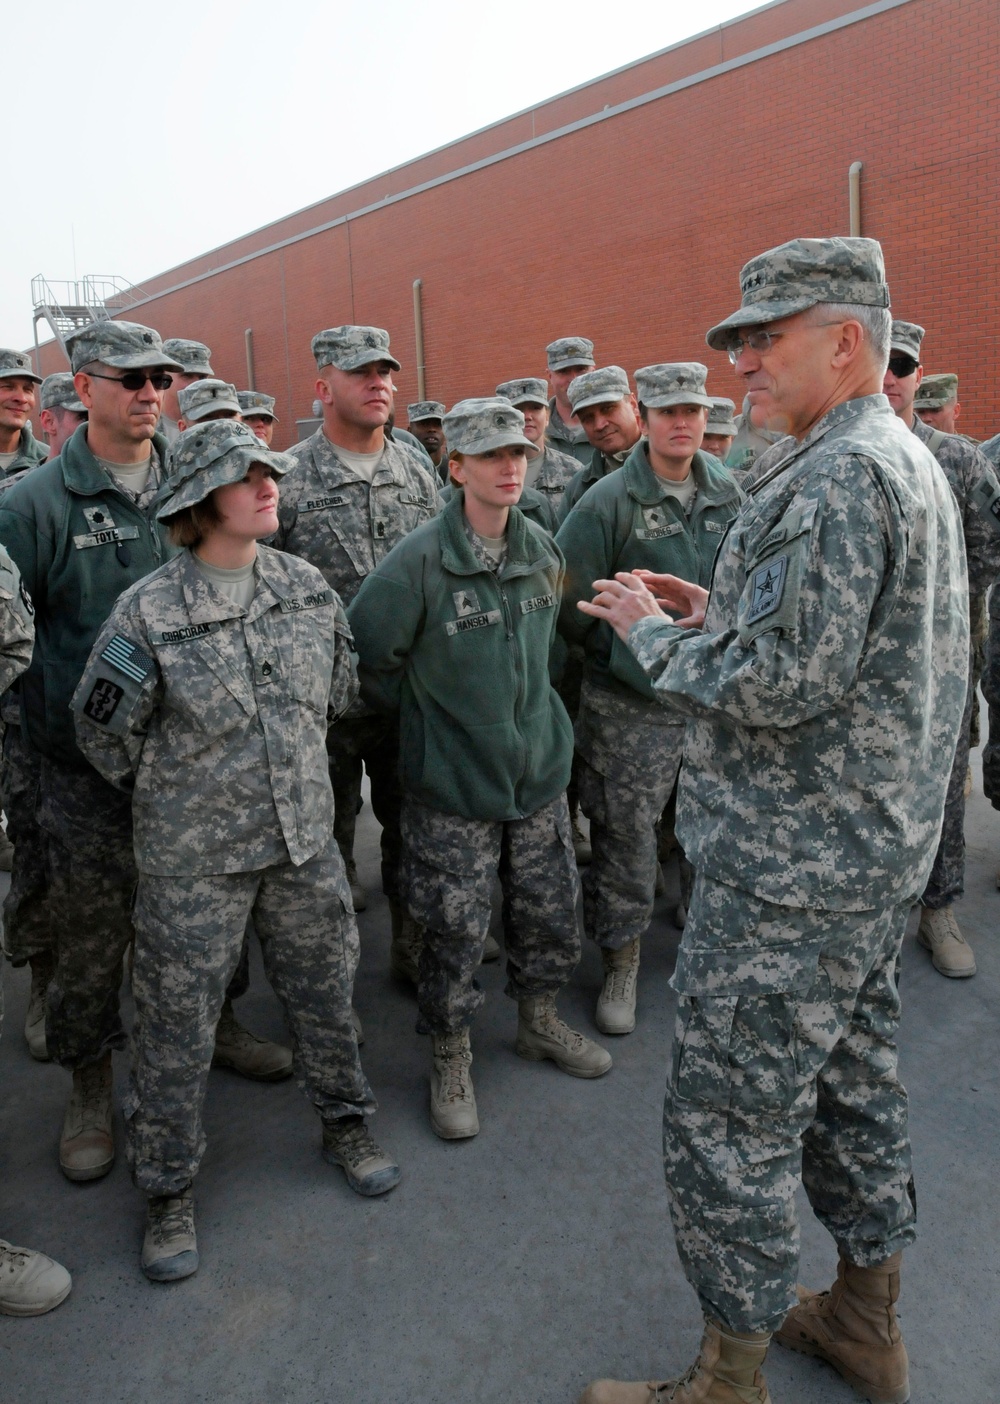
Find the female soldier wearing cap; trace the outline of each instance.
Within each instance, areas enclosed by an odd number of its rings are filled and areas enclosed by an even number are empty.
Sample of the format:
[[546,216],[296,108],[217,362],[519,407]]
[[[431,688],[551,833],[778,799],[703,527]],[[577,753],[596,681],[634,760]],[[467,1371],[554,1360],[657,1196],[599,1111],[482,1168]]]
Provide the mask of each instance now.
[[376,710],[400,712],[404,894],[413,920],[425,928],[417,993],[422,1025],[432,1033],[431,1125],[445,1140],[474,1136],[480,1129],[470,1074],[470,1025],[483,997],[473,978],[488,930],[493,886],[498,875],[503,889],[509,996],[519,1001],[516,1051],[528,1060],[553,1059],[562,1070],[581,1077],[598,1077],[612,1066],[608,1053],[566,1026],[555,1012],[555,996],[578,963],[580,950],[575,911],[578,888],[565,794],[572,754],[572,732],[566,712],[550,684],[548,669],[564,562],[549,536],[529,523],[517,508],[532,444],[523,433],[523,415],[504,399],[461,401],[444,419],[452,475],[460,485],[442,513],[400,541],[363,584],[350,610],[364,701]]
[[122,595],[97,640],[73,702],[80,748],[107,780],[131,793],[139,873],[133,982],[137,1013],[132,1074],[125,1104],[130,1162],[136,1183],[149,1197],[149,1218],[142,1256],[143,1270],[156,1281],[185,1277],[198,1268],[191,1185],[205,1146],[201,1117],[217,1019],[251,913],[261,941],[266,971],[289,1020],[298,1077],[323,1119],[324,1156],[343,1167],[353,1189],[370,1196],[393,1188],[400,1173],[364,1128],[376,1104],[361,1068],[351,1017],[351,992],[359,945],[342,861],[332,837],[333,799],[324,750],[328,721],[346,710],[357,690],[348,628],[338,596],[308,563],[256,544],[277,528],[277,478],[294,465],[238,422],[220,421],[193,427],[179,436],[158,516],[184,551]]

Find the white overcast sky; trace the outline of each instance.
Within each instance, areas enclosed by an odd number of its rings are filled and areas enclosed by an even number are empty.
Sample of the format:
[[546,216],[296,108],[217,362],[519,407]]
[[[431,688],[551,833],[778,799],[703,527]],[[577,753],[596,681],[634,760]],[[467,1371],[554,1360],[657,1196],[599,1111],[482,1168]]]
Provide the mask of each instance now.
[[519,6],[460,0],[392,0],[348,4],[338,0],[179,0],[163,5],[107,0],[44,0],[37,6],[5,4],[0,15],[6,188],[0,238],[0,345],[28,346],[32,339],[31,278],[69,279],[89,273],[112,274],[138,283],[199,253],[544,99],[755,8],[744,0],[587,0]]

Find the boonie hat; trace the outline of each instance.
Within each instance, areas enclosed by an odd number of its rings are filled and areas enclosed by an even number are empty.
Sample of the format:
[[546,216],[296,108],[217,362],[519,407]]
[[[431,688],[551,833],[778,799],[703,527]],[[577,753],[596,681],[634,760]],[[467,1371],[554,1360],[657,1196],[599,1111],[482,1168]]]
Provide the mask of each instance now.
[[432,401],[418,401],[407,406],[408,423],[412,423],[435,419],[443,419],[446,412],[446,407],[442,402]]
[[958,375],[953,373],[939,373],[930,375],[926,375],[918,388],[913,402],[916,409],[939,409],[957,400],[958,390]]
[[475,455],[508,446],[521,446],[532,456],[538,453],[537,447],[524,435],[524,415],[504,398],[467,398],[455,405],[444,417],[443,426],[450,451]]
[[267,417],[278,423],[278,418],[273,410],[276,402],[275,397],[256,390],[242,390],[237,392],[237,398],[241,413],[246,417]]
[[318,370],[330,364],[341,370],[348,371],[380,361],[386,361],[397,370],[401,369],[400,363],[389,352],[389,333],[383,329],[367,326],[346,325],[320,331],[312,340],[311,346]]
[[925,334],[925,330],[921,325],[899,320],[892,321],[890,350],[910,356],[914,360],[919,362],[921,344]]
[[496,387],[496,395],[505,398],[515,406],[526,403],[547,406],[549,398],[547,382],[540,378],[524,378],[504,382]]
[[704,393],[708,368],[700,363],[662,363],[638,369],[635,373],[636,390],[638,401],[648,408],[663,408],[676,405],[693,404],[711,408],[713,399]]
[[593,341],[585,337],[564,337],[554,341],[546,347],[547,365],[550,370],[560,370],[579,365],[595,365]]
[[179,368],[186,374],[210,377],[215,374],[210,364],[210,347],[197,341],[179,338],[169,338],[163,342],[164,350],[179,364]]
[[219,411],[228,411],[236,415],[240,415],[240,407],[235,386],[220,379],[204,378],[178,391],[178,404],[180,415],[189,425]]
[[85,405],[80,401],[75,387],[73,374],[66,372],[58,372],[48,376],[42,381],[40,393],[40,409],[61,408],[80,413],[87,413]]
[[195,425],[180,433],[171,450],[168,461],[168,475],[161,492],[160,505],[156,513],[157,520],[166,520],[182,510],[204,501],[216,488],[242,481],[252,464],[260,463],[269,467],[277,478],[283,476],[296,466],[296,460],[289,455],[269,449],[249,427],[238,420],[224,420]]
[[589,371],[571,381],[567,389],[567,395],[574,413],[592,405],[617,401],[627,398],[631,392],[627,373],[620,367],[612,365]]
[[715,350],[725,350],[733,330],[789,317],[821,303],[846,303],[888,308],[890,301],[881,246],[875,239],[838,237],[819,239],[793,239],[750,260],[740,272],[741,308],[707,332],[706,341]]
[[131,369],[155,367],[167,370],[183,370],[182,365],[167,353],[157,331],[142,325],[126,321],[99,321],[87,325],[67,338],[74,373],[93,362],[100,362],[117,369]]
[[15,377],[27,378],[42,384],[42,377],[35,372],[30,355],[12,348],[0,348],[0,378]]
[[707,434],[736,436],[738,429],[735,419],[735,402],[725,397],[711,397],[712,403],[709,413],[706,429]]

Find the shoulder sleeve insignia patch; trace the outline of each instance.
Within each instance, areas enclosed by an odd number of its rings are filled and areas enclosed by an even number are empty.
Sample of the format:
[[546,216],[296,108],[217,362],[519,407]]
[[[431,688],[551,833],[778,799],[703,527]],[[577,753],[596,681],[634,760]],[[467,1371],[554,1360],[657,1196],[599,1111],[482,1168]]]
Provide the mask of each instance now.
[[769,561],[754,572],[751,578],[751,599],[745,621],[748,625],[775,612],[780,606],[787,577],[788,555],[784,554]]
[[110,680],[98,678],[83,708],[84,714],[96,723],[103,726],[109,725],[124,695],[124,689]]
[[137,645],[121,635],[115,635],[102,652],[100,656],[126,676],[138,683],[142,683],[154,666],[154,660]]

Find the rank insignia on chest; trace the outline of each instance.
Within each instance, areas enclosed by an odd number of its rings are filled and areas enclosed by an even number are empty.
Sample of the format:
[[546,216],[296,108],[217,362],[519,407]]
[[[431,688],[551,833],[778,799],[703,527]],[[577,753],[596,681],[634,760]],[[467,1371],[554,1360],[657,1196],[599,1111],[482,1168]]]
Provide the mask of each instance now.
[[480,612],[480,606],[475,589],[465,589],[453,593],[453,600],[455,605],[456,613],[459,618]]
[[662,508],[659,507],[643,508],[643,517],[645,522],[648,527],[658,527],[664,525],[668,519]]
[[108,509],[104,506],[83,508],[83,515],[91,532],[99,532],[114,529],[115,523]]
[[788,558],[786,554],[774,559],[754,572],[751,578],[752,595],[746,623],[751,624],[777,610],[783,595],[787,574]]

